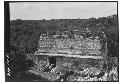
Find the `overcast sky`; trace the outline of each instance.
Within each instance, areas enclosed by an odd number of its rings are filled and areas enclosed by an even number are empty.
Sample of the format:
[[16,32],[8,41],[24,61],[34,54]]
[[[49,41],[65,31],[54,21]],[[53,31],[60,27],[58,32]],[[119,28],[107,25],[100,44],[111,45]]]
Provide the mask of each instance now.
[[16,3],[10,3],[10,20],[20,19],[25,20],[33,20],[50,19],[76,19],[74,18],[86,19],[92,17],[98,18],[99,17],[109,16],[115,14],[117,14],[117,3],[115,2],[20,2]]

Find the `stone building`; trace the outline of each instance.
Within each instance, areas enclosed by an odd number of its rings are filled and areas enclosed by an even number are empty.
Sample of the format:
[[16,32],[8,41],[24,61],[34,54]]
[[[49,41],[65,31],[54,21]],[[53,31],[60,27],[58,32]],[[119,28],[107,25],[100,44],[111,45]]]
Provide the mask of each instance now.
[[[92,64],[95,64],[97,65],[97,62],[101,60],[103,60],[104,51],[103,53],[102,48],[102,44],[100,40],[99,41],[99,37],[95,37],[94,39],[90,37],[91,38],[82,38],[85,36],[75,34],[74,35],[73,34],[74,38],[70,38],[69,35],[62,33],[64,34],[60,34],[58,31],[58,34],[56,34],[50,37],[49,35],[41,35],[40,38],[38,51],[35,53],[38,58],[39,59],[41,60],[46,59],[46,60],[48,63],[48,65],[52,65],[53,63],[54,67],[65,66],[69,67],[77,62],[82,66],[83,64],[85,67],[86,62],[87,63],[91,64],[91,61],[95,60],[94,61],[94,63],[92,62]],[[76,37],[75,37],[76,35],[78,36]],[[79,38],[76,38],[78,37],[79,35]]]

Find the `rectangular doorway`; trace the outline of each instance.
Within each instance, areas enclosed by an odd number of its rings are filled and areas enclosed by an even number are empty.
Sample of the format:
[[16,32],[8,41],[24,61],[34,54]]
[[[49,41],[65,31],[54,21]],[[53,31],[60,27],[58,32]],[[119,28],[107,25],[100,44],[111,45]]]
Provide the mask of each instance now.
[[54,65],[51,67],[56,67],[56,57],[48,57],[49,65]]

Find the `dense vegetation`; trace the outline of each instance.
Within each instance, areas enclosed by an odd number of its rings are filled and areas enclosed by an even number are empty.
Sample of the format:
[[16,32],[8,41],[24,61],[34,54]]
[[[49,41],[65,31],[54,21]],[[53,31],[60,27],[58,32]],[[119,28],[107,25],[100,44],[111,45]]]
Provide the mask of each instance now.
[[19,20],[14,20],[10,21],[10,46],[9,63],[9,67],[11,71],[10,73],[10,77],[8,78],[12,79],[18,77],[18,73],[21,72],[28,70],[32,65],[33,67],[33,63],[31,60],[27,60],[26,57],[27,54],[31,54],[35,52],[37,50],[39,37],[41,33],[45,33],[47,31],[51,34],[52,34],[59,30],[72,30],[76,29],[79,30],[83,30],[86,28],[88,28],[96,32],[97,31],[101,31],[105,32],[106,36],[107,36],[108,48],[108,56],[111,57],[119,57],[119,34],[118,19],[117,15],[112,15],[112,16],[96,18],[84,19],[60,19],[44,20],[23,20],[17,19]]

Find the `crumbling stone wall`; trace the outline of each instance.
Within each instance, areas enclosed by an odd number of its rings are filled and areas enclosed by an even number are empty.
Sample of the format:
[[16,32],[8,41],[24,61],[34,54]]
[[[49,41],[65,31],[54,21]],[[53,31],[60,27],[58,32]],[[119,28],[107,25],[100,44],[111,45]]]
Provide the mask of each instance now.
[[[76,35],[80,37],[81,38],[71,38],[67,36],[66,37],[62,35],[56,35],[56,38],[55,35],[51,36],[51,37],[48,35],[45,36],[41,35],[40,38],[38,52],[42,52],[55,53],[60,53],[75,54],[85,54],[85,53],[89,55],[95,54],[96,55],[101,55],[101,53],[102,53],[100,49],[102,48],[101,42],[100,42],[99,38],[83,38],[82,35]],[[63,51],[65,49],[69,51]],[[75,33],[73,36],[75,37]],[[59,50],[63,50],[61,51]],[[55,50],[57,51],[54,51]]]

